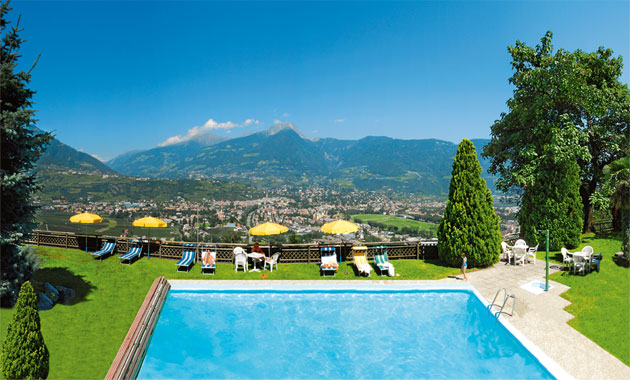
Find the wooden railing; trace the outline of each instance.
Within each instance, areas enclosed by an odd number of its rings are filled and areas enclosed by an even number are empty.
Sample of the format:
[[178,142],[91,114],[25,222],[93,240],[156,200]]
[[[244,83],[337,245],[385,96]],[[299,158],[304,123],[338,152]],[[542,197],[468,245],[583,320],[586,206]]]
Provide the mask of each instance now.
[[[116,237],[100,235],[85,235],[66,232],[45,231],[35,230],[25,242],[34,245],[71,248],[82,250],[95,251],[101,248],[106,241],[116,241],[115,254],[125,254],[134,244],[142,244],[143,255],[149,254],[153,257],[180,260],[186,244],[191,242],[170,242],[151,240],[145,240],[140,242],[134,238],[126,237]],[[285,244],[272,247],[272,253],[281,252],[280,260],[285,263],[312,263],[320,261],[320,248],[324,246],[335,246],[339,259],[343,261],[351,260],[351,244]],[[416,259],[437,258],[437,241],[432,240],[412,242],[388,242],[360,243],[368,247],[368,258],[373,258],[377,246],[387,245],[387,254],[390,259]],[[217,258],[217,262],[233,262],[233,249],[238,246],[247,248],[247,244],[213,243],[199,243],[205,245],[216,245]],[[203,248],[199,247],[196,249],[199,260]],[[268,254],[269,247],[263,246],[263,250]]]

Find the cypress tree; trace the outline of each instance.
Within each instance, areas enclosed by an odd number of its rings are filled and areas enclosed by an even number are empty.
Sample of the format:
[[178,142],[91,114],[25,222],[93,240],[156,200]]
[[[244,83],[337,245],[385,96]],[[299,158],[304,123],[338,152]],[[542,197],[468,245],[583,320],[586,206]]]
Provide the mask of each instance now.
[[36,207],[31,201],[31,195],[39,189],[33,169],[33,165],[39,158],[50,138],[49,133],[41,133],[34,128],[34,111],[31,107],[34,92],[27,87],[31,77],[30,71],[17,71],[20,45],[23,41],[19,38],[19,19],[15,26],[8,28],[9,23],[5,16],[10,9],[7,1],[0,5],[0,31],[2,35],[2,46],[0,50],[0,153],[1,157],[0,164],[1,207],[0,218],[0,301],[3,307],[11,305],[15,302],[20,285],[31,277],[38,265],[37,257],[33,254],[31,248],[20,246],[19,242],[29,234],[34,226],[33,220]]
[[467,253],[468,267],[487,267],[499,261],[501,237],[499,226],[501,220],[494,211],[492,195],[481,175],[481,168],[474,145],[467,139],[463,139],[454,158],[452,174],[449,189],[449,193],[444,216],[438,228],[438,253],[441,261],[448,265],[457,267],[461,265],[461,252]]
[[[547,170],[537,172],[534,184],[525,188],[518,217],[522,238],[531,246],[545,243],[543,235],[536,231],[549,229],[550,250],[559,250],[563,247],[574,248],[579,245],[582,228],[582,202],[579,190],[581,185],[580,176],[580,168],[575,160],[549,162],[546,164]],[[551,155],[547,155],[546,161],[551,161]]]
[[44,341],[41,331],[40,320],[37,308],[37,297],[30,282],[26,281],[22,286],[20,290],[14,314],[8,326],[8,332],[2,347],[0,362],[3,376],[7,379],[46,379],[49,371],[49,353]]

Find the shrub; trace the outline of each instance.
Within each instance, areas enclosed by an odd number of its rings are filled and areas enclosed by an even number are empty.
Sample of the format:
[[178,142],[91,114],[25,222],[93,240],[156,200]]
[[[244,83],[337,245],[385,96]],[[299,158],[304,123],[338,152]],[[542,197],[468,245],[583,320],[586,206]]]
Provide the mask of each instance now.
[[500,220],[494,211],[492,195],[481,175],[481,168],[474,145],[471,141],[464,139],[460,144],[454,158],[452,174],[449,189],[449,193],[444,216],[438,228],[438,252],[440,260],[448,265],[457,267],[461,265],[461,253],[466,252],[469,267],[486,267],[499,261],[501,237],[499,226]]
[[8,326],[7,335],[3,344],[0,360],[2,373],[5,379],[44,379],[48,376],[49,366],[49,353],[41,333],[40,319],[37,308],[37,297],[30,282],[26,281],[22,284],[17,301],[14,314]]

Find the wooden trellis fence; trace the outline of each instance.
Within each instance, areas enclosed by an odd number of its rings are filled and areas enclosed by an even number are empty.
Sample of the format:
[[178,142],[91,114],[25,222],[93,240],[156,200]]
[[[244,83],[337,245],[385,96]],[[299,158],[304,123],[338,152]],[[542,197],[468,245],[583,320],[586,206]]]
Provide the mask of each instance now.
[[[182,256],[183,251],[190,248],[183,245],[191,242],[170,242],[151,240],[140,241],[135,238],[77,234],[73,233],[35,230],[25,242],[29,244],[85,250],[87,241],[87,251],[95,251],[99,249],[108,241],[116,241],[115,254],[124,254],[134,245],[142,244],[143,255],[150,251],[151,257],[179,260]],[[272,246],[272,253],[281,252],[280,260],[284,263],[314,263],[320,261],[320,248],[327,246],[334,246],[339,259],[343,261],[351,260],[351,244],[329,244],[325,245],[307,244],[286,244],[279,246]],[[387,245],[387,254],[390,259],[426,259],[437,258],[437,241],[433,240],[428,241],[406,242],[389,242],[361,243],[368,247],[368,258],[372,259],[379,246]],[[213,243],[204,243],[195,248],[198,260],[202,250],[209,249],[216,250],[218,262],[232,262],[234,248],[238,246],[248,249],[247,244]],[[262,247],[265,251],[268,255],[268,247]]]

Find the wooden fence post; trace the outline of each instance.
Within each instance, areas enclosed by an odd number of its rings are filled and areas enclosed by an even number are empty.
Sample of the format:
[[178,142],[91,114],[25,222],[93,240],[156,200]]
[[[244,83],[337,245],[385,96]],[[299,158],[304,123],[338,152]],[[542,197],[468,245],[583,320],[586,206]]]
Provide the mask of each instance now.
[[419,260],[420,256],[420,242],[416,242],[416,259]]
[[68,248],[68,233],[66,233],[65,236],[65,248]]

